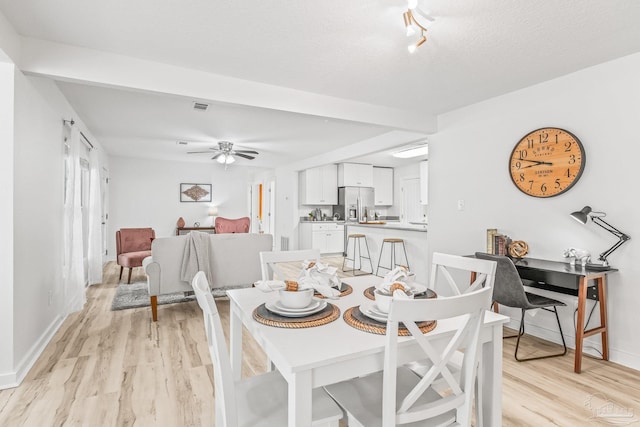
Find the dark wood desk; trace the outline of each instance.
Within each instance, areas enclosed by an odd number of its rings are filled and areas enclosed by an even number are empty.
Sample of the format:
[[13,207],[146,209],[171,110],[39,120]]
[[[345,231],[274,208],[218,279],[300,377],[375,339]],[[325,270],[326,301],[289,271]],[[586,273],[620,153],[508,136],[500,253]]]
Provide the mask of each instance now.
[[[585,268],[580,265],[573,266],[567,263],[529,258],[518,259],[513,261],[521,278],[527,280],[526,284],[535,287],[578,296],[576,331],[576,342],[574,366],[574,371],[580,374],[582,358],[584,338],[597,334],[601,334],[602,344],[602,360],[608,360],[608,338],[606,292],[606,277],[608,273],[619,271],[617,269],[599,270]],[[600,311],[600,325],[585,331],[584,327],[587,295],[590,280],[593,280],[596,288]]]
[[[215,227],[177,227],[176,230],[176,235],[185,234],[191,231],[201,231],[215,233]],[[186,233],[181,233],[181,232],[185,232]]]

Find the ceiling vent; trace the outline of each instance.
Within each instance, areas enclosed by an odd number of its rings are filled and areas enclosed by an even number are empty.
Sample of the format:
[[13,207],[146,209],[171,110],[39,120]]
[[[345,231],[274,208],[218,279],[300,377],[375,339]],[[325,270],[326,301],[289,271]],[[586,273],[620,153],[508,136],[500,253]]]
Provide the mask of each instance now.
[[188,142],[184,141],[177,141],[177,143],[176,141],[177,145],[188,145]]
[[198,111],[205,111],[208,109],[209,105],[209,104],[197,102],[194,102],[193,104],[193,108]]

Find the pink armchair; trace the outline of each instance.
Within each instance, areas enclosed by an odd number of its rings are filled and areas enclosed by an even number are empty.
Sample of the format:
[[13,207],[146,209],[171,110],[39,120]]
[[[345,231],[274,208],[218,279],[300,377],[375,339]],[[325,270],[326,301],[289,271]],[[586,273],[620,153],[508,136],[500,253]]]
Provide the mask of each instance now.
[[142,262],[145,257],[151,256],[151,244],[156,235],[152,228],[122,228],[116,232],[117,264],[121,266],[119,280],[121,280],[124,267],[129,268],[128,280],[127,284],[131,282],[131,276],[133,268],[142,266]]
[[232,233],[248,233],[250,226],[250,217],[244,217],[237,219],[229,219],[221,217],[216,217],[215,222],[215,234]]

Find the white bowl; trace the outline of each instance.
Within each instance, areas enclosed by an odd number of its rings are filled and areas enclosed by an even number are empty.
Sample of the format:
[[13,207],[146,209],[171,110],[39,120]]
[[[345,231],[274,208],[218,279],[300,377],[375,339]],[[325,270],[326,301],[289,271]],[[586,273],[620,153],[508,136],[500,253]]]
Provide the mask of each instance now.
[[[390,308],[390,304],[393,299],[392,295],[386,292],[375,289],[374,293],[376,305],[379,310],[384,313],[388,313]],[[414,298],[413,293],[409,290],[405,292],[410,300]]]
[[279,291],[280,301],[282,305],[287,308],[297,309],[307,307],[311,302],[314,293],[314,289],[310,288],[296,291],[288,291],[283,289]]

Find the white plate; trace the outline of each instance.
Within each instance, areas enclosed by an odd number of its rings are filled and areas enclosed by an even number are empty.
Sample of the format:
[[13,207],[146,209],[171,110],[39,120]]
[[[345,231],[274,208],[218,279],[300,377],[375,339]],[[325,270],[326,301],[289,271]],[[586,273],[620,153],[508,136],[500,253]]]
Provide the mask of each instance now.
[[387,323],[387,315],[379,310],[373,301],[369,302],[366,302],[360,305],[360,311],[366,316],[372,319],[383,323]]
[[[313,300],[312,304],[307,307],[303,309],[295,309],[283,308],[281,304],[280,305],[278,300],[274,303],[265,302],[265,308],[270,311],[281,316],[288,317],[303,317],[311,315],[316,313],[322,310],[327,306],[327,302],[323,300]],[[289,311],[291,310],[298,310],[296,311]]]
[[324,301],[318,299],[312,298],[311,302],[306,307],[298,308],[294,308],[288,307],[283,304],[281,300],[278,300],[273,303],[273,306],[277,309],[281,311],[289,312],[294,313],[303,312],[307,312],[316,308]]

